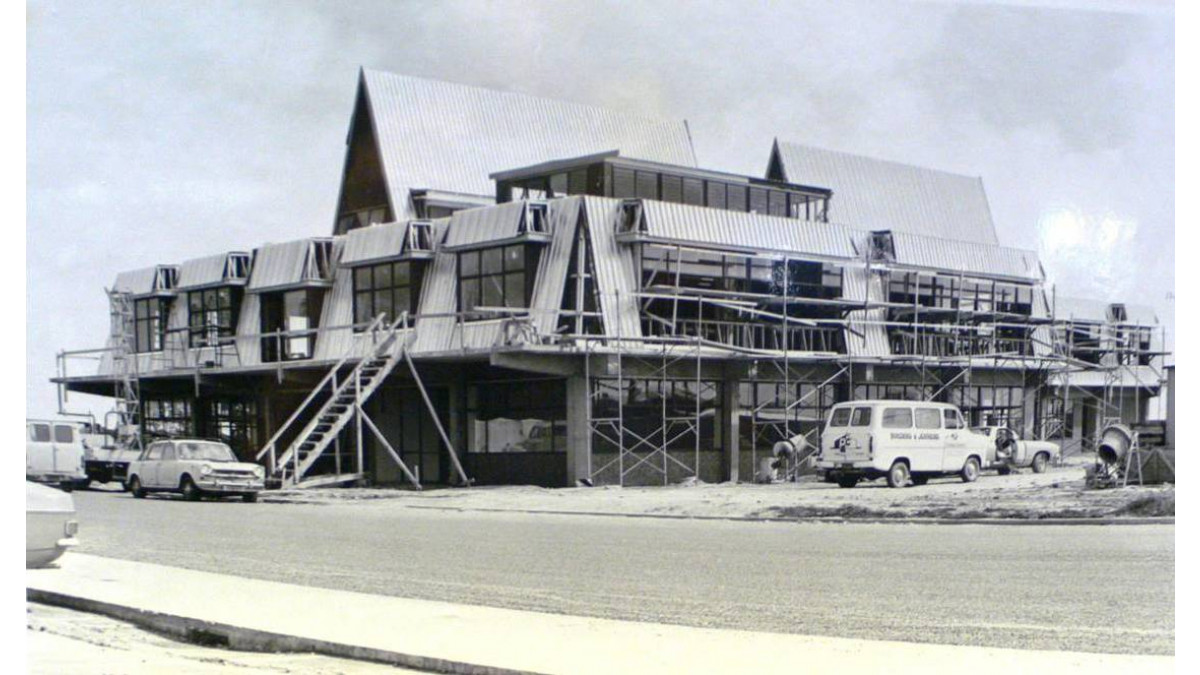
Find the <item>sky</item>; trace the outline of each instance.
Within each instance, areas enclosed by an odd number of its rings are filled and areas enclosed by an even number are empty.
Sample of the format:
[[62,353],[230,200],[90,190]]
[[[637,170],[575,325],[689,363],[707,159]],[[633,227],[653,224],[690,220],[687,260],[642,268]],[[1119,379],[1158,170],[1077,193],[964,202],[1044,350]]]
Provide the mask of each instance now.
[[[56,410],[55,355],[59,350],[103,347],[109,329],[105,289],[120,271],[330,232],[359,67],[368,67],[688,121],[701,167],[762,176],[775,138],[982,177],[1002,245],[1037,250],[1057,294],[1151,305],[1171,332],[1174,326],[1175,16],[1170,2],[800,2],[181,2],[106,2],[33,0],[27,4],[26,166],[27,416],[49,416]],[[72,394],[70,409],[104,413],[105,402]]]

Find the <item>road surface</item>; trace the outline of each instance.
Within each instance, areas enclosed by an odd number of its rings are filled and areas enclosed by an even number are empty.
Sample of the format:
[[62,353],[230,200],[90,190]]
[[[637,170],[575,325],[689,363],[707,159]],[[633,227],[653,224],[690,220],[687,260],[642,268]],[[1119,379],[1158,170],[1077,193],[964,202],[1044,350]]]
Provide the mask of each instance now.
[[1019,526],[765,523],[455,512],[406,509],[393,503],[301,504],[188,503],[172,498],[135,499],[124,493],[76,492],[82,552],[320,587],[510,608],[687,625],[886,640],[1117,653],[1174,654],[1174,526]]

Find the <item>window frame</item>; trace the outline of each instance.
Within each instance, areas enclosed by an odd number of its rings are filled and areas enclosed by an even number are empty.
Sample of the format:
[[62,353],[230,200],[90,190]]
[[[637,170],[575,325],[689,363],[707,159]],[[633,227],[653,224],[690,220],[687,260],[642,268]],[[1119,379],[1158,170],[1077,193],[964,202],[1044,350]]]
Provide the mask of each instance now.
[[[392,260],[368,265],[355,266],[351,271],[352,293],[352,314],[355,332],[363,332],[380,312],[376,302],[380,293],[386,293],[388,298],[385,321],[391,322],[397,319],[400,311],[406,311],[411,315],[416,315],[419,306],[424,270],[424,261],[408,260]],[[397,291],[406,291],[409,296],[408,307],[403,309],[397,307]],[[407,269],[407,282],[398,283],[397,269]],[[389,279],[386,284],[378,281],[380,270],[388,268]],[[364,300],[369,302],[369,312],[361,312]],[[369,279],[369,284],[364,285],[365,280],[360,278],[364,272]]]
[[[224,285],[205,289],[187,291],[188,325],[188,343],[191,348],[211,347],[219,344],[221,338],[230,338],[236,336],[244,290],[240,286]],[[226,313],[228,318],[223,321],[221,313]],[[195,299],[199,299],[198,306]]]
[[[462,251],[457,254],[457,307],[467,321],[501,318],[490,314],[475,311],[477,307],[502,307],[518,310],[528,310],[532,295],[541,248],[524,242],[500,246]],[[468,301],[468,289],[473,286],[476,290],[474,303]],[[509,287],[519,279],[521,285],[519,298],[510,297],[518,294],[516,287]],[[509,254],[520,249],[519,263]],[[492,267],[497,261],[488,259],[495,257],[497,251],[499,267]],[[497,299],[488,295],[499,293],[498,304],[494,304]],[[465,261],[473,261],[469,271]]]

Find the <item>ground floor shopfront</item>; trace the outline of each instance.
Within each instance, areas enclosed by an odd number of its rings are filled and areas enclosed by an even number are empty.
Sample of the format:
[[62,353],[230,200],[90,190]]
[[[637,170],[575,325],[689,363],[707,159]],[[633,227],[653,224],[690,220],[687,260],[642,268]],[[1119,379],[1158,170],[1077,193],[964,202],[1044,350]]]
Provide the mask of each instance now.
[[[424,485],[460,483],[442,431],[474,484],[574,485],[583,480],[596,485],[664,485],[694,477],[706,482],[749,480],[777,441],[802,436],[815,447],[828,411],[836,402],[861,399],[936,400],[960,405],[973,425],[1005,424],[1033,438],[1044,425],[1042,417],[1060,415],[1039,373],[1014,369],[917,369],[907,365],[845,363],[831,360],[797,361],[638,358],[609,356],[562,360],[542,371],[495,366],[484,360],[421,364],[428,405],[408,373],[397,370],[363,407],[400,459]],[[295,370],[234,378],[209,377],[198,388],[191,379],[154,378],[142,385],[143,420],[148,437],[199,436],[227,441],[243,459],[250,460],[310,392],[321,371]],[[408,479],[386,446],[368,432],[359,441],[355,425],[349,425],[312,470],[316,474],[360,472],[373,484],[403,484]]]

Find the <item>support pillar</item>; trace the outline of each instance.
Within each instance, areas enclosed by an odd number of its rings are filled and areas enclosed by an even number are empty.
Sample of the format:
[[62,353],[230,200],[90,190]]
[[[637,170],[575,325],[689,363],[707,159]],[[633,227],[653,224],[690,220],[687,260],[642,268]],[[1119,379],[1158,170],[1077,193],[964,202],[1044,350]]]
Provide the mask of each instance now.
[[721,435],[722,439],[724,463],[726,469],[724,478],[730,482],[735,483],[739,482],[740,453],[740,414],[741,406],[739,380],[738,376],[739,366],[733,363],[726,363],[722,386],[722,414],[724,418],[724,429]]
[[591,479],[591,440],[589,410],[589,392],[587,386],[587,378],[582,375],[573,375],[566,378],[567,411],[567,486],[575,486],[580,479]]

